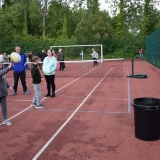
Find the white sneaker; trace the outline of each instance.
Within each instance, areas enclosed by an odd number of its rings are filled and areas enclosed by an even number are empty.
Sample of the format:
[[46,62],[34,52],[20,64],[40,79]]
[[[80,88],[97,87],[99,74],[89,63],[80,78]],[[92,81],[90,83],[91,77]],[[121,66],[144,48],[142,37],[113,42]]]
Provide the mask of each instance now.
[[38,109],[45,108],[41,103],[40,105],[39,105],[34,106]]
[[32,94],[28,91],[25,91],[24,94],[25,95],[29,95]]
[[8,125],[6,126],[11,126],[13,124],[7,119],[3,121],[3,124]]

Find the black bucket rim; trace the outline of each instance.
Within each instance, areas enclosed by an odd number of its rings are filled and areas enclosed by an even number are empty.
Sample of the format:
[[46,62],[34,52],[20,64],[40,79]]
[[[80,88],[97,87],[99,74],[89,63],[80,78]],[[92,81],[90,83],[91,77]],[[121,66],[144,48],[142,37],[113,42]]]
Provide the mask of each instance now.
[[[133,102],[133,107],[136,108],[145,110],[150,111],[160,111],[160,99],[158,98],[143,97],[141,98],[135,98]],[[152,102],[150,102],[150,103],[145,100],[147,99],[154,101]],[[153,102],[155,101],[159,101],[157,102]],[[144,103],[143,101],[144,98]]]

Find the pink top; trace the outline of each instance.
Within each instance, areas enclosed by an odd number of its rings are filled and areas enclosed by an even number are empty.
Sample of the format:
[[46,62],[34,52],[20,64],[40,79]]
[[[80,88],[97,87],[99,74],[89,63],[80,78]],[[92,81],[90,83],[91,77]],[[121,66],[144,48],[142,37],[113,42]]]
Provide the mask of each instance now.
[[142,48],[139,52],[141,55],[143,52]]
[[56,57],[56,53],[53,53],[53,56]]

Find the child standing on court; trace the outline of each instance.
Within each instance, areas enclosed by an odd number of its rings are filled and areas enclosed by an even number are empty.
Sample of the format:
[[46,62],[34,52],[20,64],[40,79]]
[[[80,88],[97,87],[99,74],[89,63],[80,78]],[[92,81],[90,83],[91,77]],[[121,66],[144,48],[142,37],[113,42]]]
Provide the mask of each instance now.
[[97,62],[98,58],[98,54],[94,48],[92,48],[92,55],[91,53],[93,61],[93,65],[96,66],[98,65],[98,60]]
[[54,50],[52,50],[52,56],[55,57],[56,57],[56,54]]
[[41,103],[41,89],[40,84],[42,80],[41,74],[40,74],[39,70],[38,65],[40,61],[39,57],[35,56],[32,58],[33,65],[32,63],[31,69],[32,81],[34,88],[35,93],[32,101],[32,106],[35,106],[37,108],[44,108],[44,107]]
[[139,51],[140,57],[140,59],[143,59],[143,51],[142,47]]
[[8,85],[10,84],[7,83],[5,74],[10,71],[10,70],[12,67],[12,63],[9,65],[11,66],[9,66],[4,69],[3,68],[3,62],[0,62],[0,103],[2,107],[3,123],[4,124],[5,124],[9,126],[13,124],[7,119],[7,107],[6,96],[8,96],[7,88],[9,88],[12,90],[14,89]]

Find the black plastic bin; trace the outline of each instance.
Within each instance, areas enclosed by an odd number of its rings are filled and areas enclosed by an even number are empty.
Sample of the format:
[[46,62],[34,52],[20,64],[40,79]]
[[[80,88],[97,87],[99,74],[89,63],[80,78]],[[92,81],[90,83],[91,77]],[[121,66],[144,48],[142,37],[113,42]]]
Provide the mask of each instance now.
[[160,99],[152,98],[136,98],[133,103],[134,111],[135,132],[135,137],[142,140],[151,141],[158,140],[160,137]]

